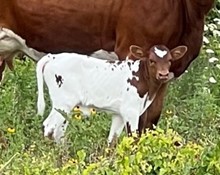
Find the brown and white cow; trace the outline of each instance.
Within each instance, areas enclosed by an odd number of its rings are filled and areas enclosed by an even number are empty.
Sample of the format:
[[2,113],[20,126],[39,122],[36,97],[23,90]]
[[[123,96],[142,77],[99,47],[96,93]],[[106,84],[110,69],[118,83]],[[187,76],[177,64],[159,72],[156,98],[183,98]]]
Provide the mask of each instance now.
[[106,61],[74,53],[49,54],[45,56],[38,62],[36,71],[37,75],[38,93],[38,114],[43,115],[45,107],[43,87],[43,80],[46,82],[50,96],[52,105],[52,109],[49,115],[43,124],[44,126],[44,136],[52,136],[56,142],[59,142],[61,137],[63,137],[68,123],[57,110],[63,110],[68,114],[75,105],[90,106],[94,106],[97,108],[103,109],[112,113],[112,123],[108,139],[109,144],[115,135],[119,136],[125,125],[129,125],[130,131],[132,132],[138,129],[139,118],[152,103],[161,85],[170,79],[169,72],[171,62],[181,58],[187,51],[187,46],[179,46],[170,51],[169,51],[167,47],[160,45],[153,46],[147,54],[140,47],[132,45],[130,49],[131,54],[142,59],[135,61],[131,60],[119,61]]
[[[181,75],[198,55],[202,44],[204,21],[205,16],[214,4],[214,0],[141,0],[137,1],[131,0],[98,0],[94,1],[84,0],[13,0],[0,0],[0,26],[10,29],[26,40],[28,46],[45,53],[73,52],[89,54],[97,50],[102,49],[109,51],[115,51],[121,61],[128,55],[128,49],[130,45],[135,44],[142,46],[145,51],[154,45],[159,43],[165,45],[170,49],[180,45],[187,45],[188,51],[181,59],[174,61],[170,69],[176,77]],[[157,96],[152,104],[148,109],[148,117],[141,118],[140,126],[140,130],[146,127],[150,127],[158,121],[161,111],[166,90],[166,86],[161,86]],[[5,61],[3,61],[0,71],[0,75],[4,69]]]

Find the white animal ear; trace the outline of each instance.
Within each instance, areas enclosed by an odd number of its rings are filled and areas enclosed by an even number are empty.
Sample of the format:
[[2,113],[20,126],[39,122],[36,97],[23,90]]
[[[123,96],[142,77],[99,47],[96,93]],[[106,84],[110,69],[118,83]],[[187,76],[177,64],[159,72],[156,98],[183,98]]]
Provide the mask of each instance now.
[[172,57],[172,61],[178,60],[179,59],[183,57],[187,51],[188,50],[187,46],[183,46],[185,45],[181,46],[178,46],[170,51]]
[[134,45],[131,45],[129,49],[131,55],[132,55],[137,58],[143,58],[144,56],[144,52],[142,48],[138,46]]

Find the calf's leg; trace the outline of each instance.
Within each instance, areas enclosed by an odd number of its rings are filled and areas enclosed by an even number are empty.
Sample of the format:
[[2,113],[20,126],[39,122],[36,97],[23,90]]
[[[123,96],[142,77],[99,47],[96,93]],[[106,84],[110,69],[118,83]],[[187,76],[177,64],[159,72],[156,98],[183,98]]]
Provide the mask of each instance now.
[[[53,108],[50,113],[46,120],[43,122],[44,134],[45,137],[48,137],[55,140],[57,143],[61,141],[62,137],[63,137],[68,124],[68,121],[55,109],[59,109],[63,110],[60,108]],[[67,114],[71,111],[70,110],[66,110],[68,109],[64,110]]]
[[124,124],[126,127],[127,132],[128,136],[132,136],[133,131],[134,132],[137,132],[138,130],[139,115],[131,112],[130,113],[128,112],[126,116],[127,117],[123,117],[124,119]]
[[115,115],[113,115],[112,118],[112,122],[108,138],[108,144],[110,145],[115,137],[119,137],[124,127],[124,122],[121,116]]
[[55,128],[53,137],[54,137],[55,142],[57,143],[62,142],[62,138],[63,138],[67,127],[69,123],[66,119],[59,125],[59,126]]

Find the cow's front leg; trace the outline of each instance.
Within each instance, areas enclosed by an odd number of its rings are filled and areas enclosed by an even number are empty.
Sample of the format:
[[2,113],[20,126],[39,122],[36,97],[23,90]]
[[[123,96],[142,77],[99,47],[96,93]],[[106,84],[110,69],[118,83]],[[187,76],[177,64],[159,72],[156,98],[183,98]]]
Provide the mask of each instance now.
[[116,137],[119,137],[124,127],[124,122],[121,116],[115,115],[113,115],[112,118],[112,122],[108,138],[108,145],[111,146],[113,145],[113,140],[116,139],[118,138]]
[[139,117],[133,116],[133,117],[125,121],[126,125],[126,129],[128,136],[132,136],[133,133],[137,133],[138,129],[138,127]]
[[132,133],[137,132],[138,128],[139,115],[138,112],[138,106],[134,105],[136,104],[131,105],[127,105],[124,103],[125,104],[121,109],[121,114],[123,118],[124,124],[125,127],[126,125],[126,129],[128,136],[132,136]]

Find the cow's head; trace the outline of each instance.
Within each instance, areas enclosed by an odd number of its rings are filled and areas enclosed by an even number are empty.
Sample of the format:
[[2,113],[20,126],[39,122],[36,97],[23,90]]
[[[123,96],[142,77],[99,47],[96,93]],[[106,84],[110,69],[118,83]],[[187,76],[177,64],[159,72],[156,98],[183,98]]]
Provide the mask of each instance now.
[[174,61],[179,59],[182,57],[183,57],[187,50],[187,47],[185,46],[179,46],[175,48],[170,51],[166,46],[162,45],[156,45],[150,48],[150,49],[148,52],[144,52],[144,51],[141,47],[133,45],[131,46],[130,47],[130,53],[135,57],[145,61],[146,63],[145,65],[147,70],[150,77],[156,80],[162,81],[166,81],[169,80],[169,72],[172,61]]

